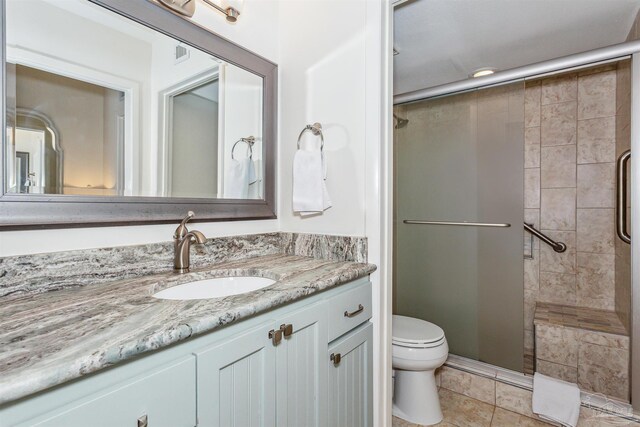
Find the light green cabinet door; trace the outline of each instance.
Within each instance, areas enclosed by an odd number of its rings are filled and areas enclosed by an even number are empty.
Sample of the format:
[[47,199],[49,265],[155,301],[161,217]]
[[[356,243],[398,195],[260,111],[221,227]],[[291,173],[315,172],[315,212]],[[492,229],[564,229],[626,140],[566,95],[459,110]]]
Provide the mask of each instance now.
[[149,427],[196,427],[195,411],[196,407],[195,366],[195,358],[190,355],[174,363],[92,395],[68,407],[41,417],[19,425],[21,426],[56,427],[98,427],[137,426],[139,418],[141,423],[146,419]]
[[310,427],[314,426],[323,427],[327,426],[326,419],[326,401],[327,367],[324,358],[327,347],[327,335],[326,304],[322,302],[305,308],[279,318],[279,323],[285,326],[291,325],[291,334],[285,335],[282,341],[276,348],[277,377],[276,382],[277,427]]
[[241,332],[239,336],[230,338],[196,353],[197,359],[198,427],[266,427],[275,426],[275,348],[268,335],[274,324],[269,321],[255,328]]
[[330,345],[326,360],[329,371],[328,376],[328,425],[344,427],[369,427],[373,425],[372,412],[372,356],[373,326],[369,322],[354,331],[335,341]]

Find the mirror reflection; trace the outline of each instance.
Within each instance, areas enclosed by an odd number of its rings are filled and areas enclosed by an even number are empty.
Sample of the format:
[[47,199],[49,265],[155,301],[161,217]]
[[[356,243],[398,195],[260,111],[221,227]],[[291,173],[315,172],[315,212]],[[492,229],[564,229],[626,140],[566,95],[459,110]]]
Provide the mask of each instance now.
[[5,176],[6,192],[25,194],[53,194],[99,196],[142,196],[247,199],[263,199],[262,148],[262,78],[84,0],[7,0],[7,130]]

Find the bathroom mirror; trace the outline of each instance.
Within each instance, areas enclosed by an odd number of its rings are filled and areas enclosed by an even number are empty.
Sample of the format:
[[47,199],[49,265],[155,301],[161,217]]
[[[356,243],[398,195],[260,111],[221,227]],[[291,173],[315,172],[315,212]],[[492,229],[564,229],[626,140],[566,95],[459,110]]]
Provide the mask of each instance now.
[[2,155],[2,197],[0,201],[0,227],[55,226],[67,224],[102,224],[173,221],[192,209],[202,219],[275,218],[274,191],[276,65],[206,30],[151,1],[99,0],[3,0],[5,75],[4,96],[5,128]]

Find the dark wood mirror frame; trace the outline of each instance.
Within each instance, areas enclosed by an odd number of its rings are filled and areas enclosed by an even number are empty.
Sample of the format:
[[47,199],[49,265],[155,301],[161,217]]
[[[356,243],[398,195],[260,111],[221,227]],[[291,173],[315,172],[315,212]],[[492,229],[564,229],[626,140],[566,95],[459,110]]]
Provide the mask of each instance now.
[[[119,14],[246,70],[263,78],[263,116],[264,200],[204,199],[148,197],[109,197],[58,195],[30,195],[6,193],[5,158],[6,132],[2,132],[2,140],[0,156],[1,187],[0,202],[0,230],[151,224],[158,223],[172,223],[180,219],[190,210],[196,213],[195,221],[217,221],[271,219],[276,218],[276,181],[277,65],[214,33],[148,0],[87,0]],[[7,126],[6,107],[6,5],[5,0],[0,0],[0,18],[2,26],[0,53],[2,60],[0,95],[2,106],[2,130]]]

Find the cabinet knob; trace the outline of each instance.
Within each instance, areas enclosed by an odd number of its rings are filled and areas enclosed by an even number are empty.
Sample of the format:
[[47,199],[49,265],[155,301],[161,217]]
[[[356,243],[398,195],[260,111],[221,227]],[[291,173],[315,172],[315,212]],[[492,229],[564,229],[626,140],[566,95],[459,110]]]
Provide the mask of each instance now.
[[148,427],[148,416],[145,414],[137,419],[137,427]]
[[333,353],[330,355],[330,359],[333,363],[335,367],[336,366],[341,363],[341,354],[339,353]]
[[283,334],[285,338],[286,338],[290,337],[293,333],[293,325],[291,324],[282,324],[280,327],[280,332],[281,330]]
[[276,346],[281,342],[282,338],[283,331],[281,329],[275,330],[270,330],[268,334],[269,339],[271,339],[274,346]]

